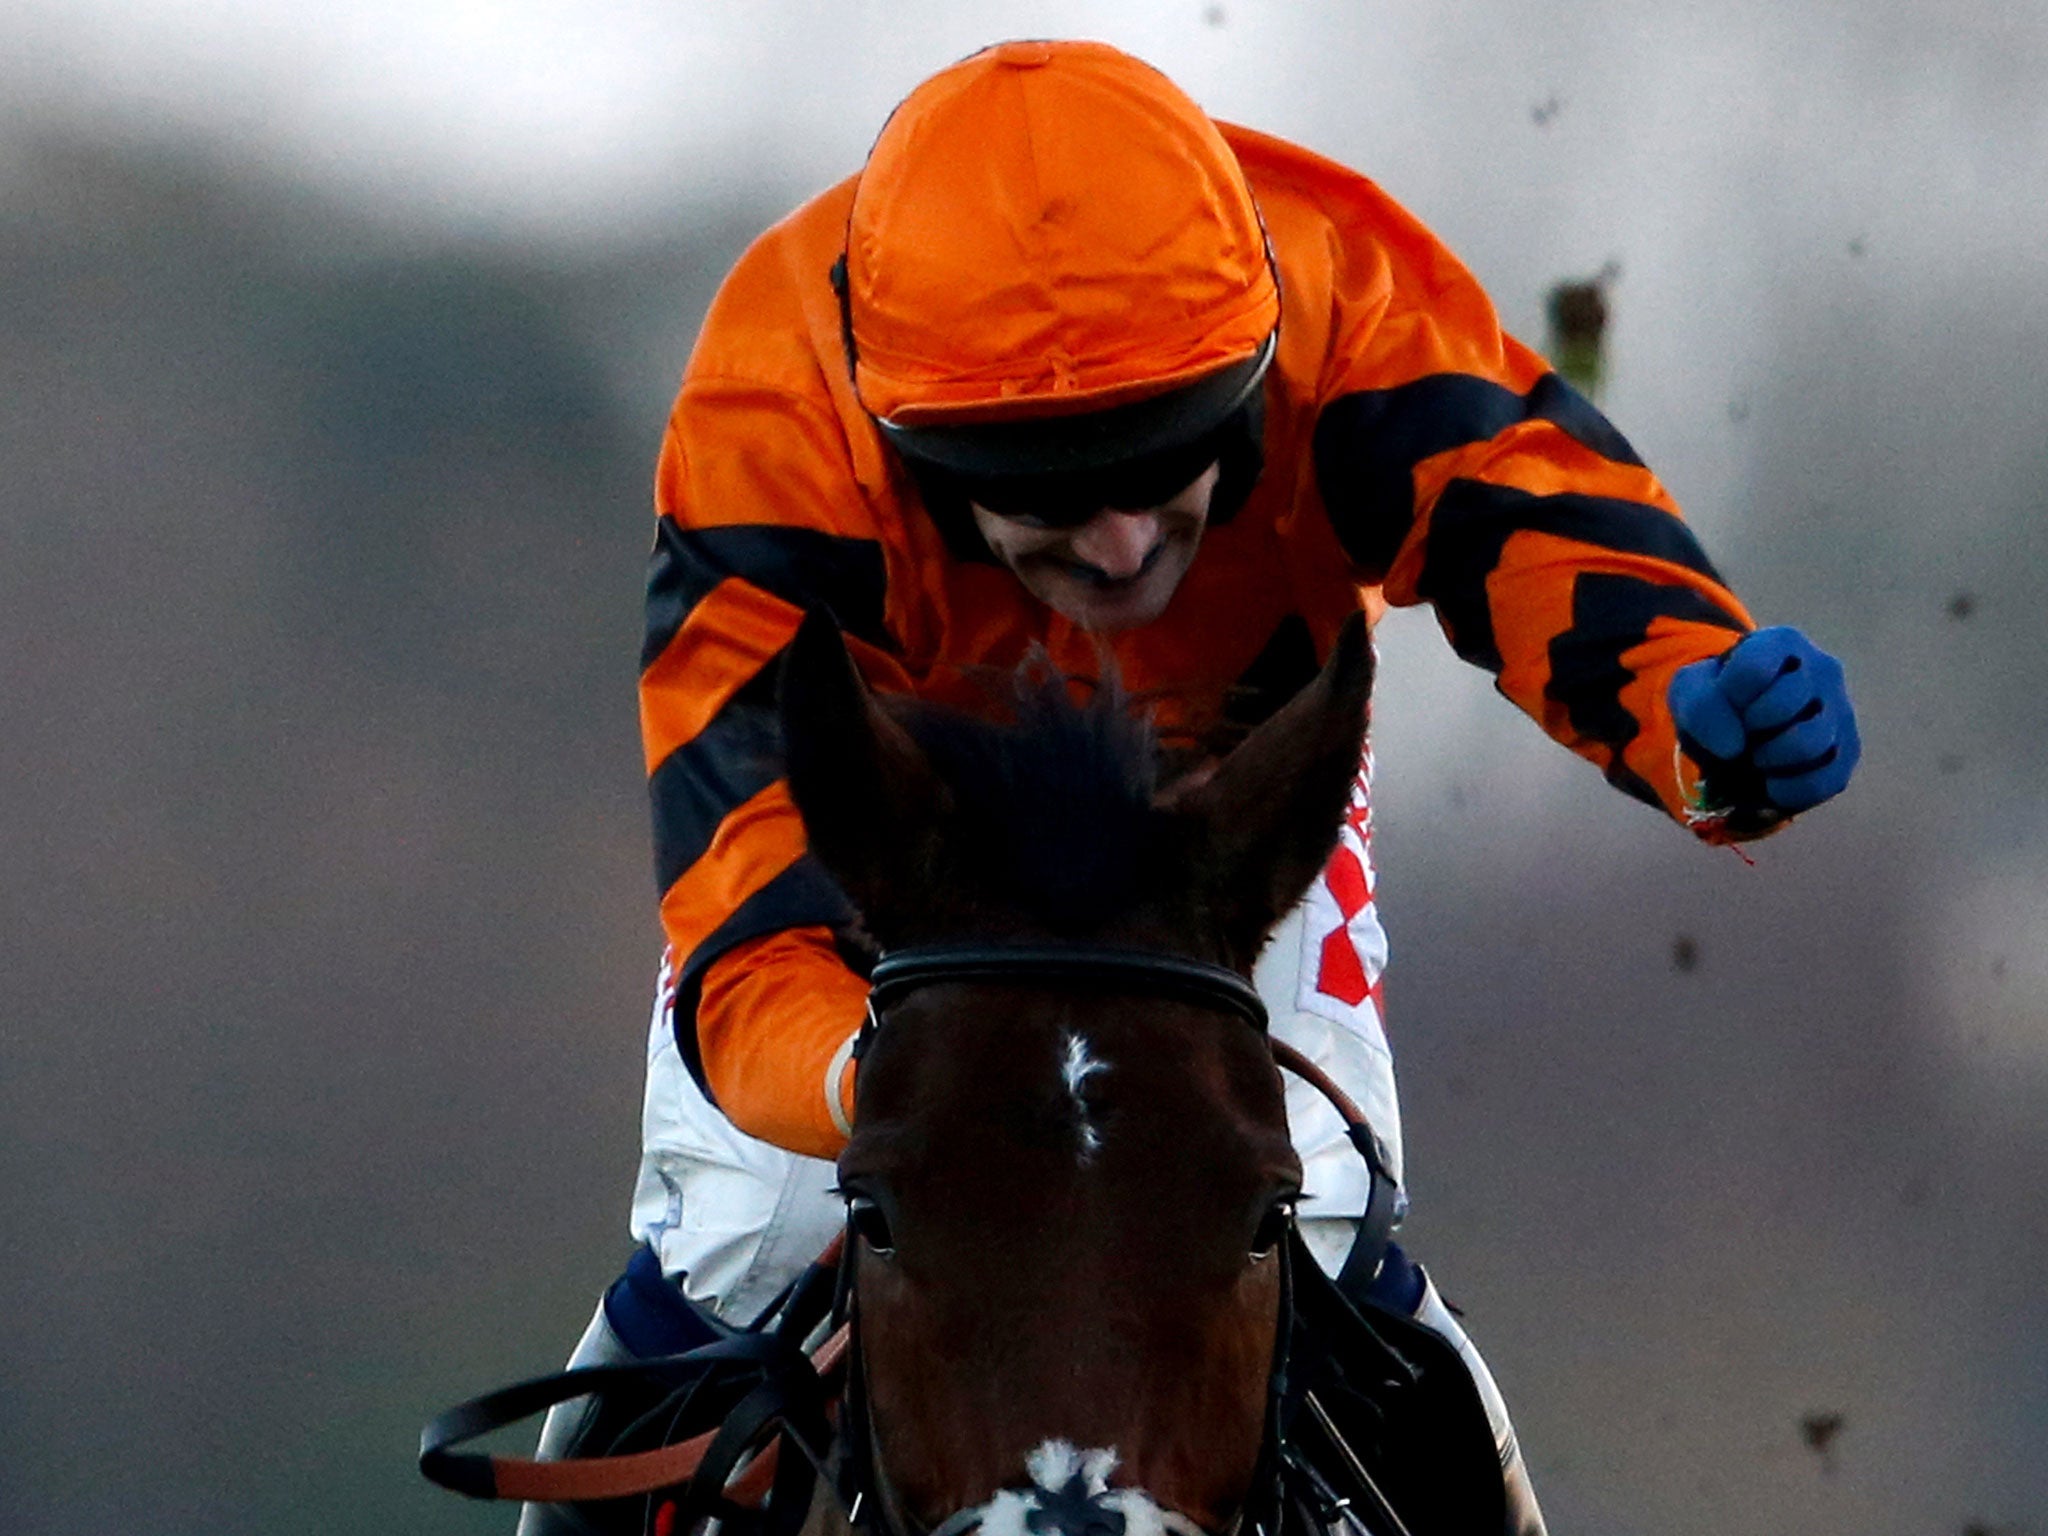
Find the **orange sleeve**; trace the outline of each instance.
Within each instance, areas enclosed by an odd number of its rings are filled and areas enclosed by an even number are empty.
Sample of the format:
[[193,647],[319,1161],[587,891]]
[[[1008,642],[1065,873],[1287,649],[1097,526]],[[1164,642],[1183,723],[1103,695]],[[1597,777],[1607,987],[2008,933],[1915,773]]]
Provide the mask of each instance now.
[[723,1112],[746,1132],[793,1151],[829,1160],[844,1147],[853,1107],[851,1044],[865,1016],[866,984],[841,961],[828,928],[807,927],[753,938],[726,952],[706,969],[698,1003],[696,1032],[705,1080]]
[[805,352],[800,323],[775,307],[788,299],[771,270],[779,250],[772,239],[741,262],[708,316],[664,438],[655,483],[656,532],[649,572],[639,694],[661,917],[677,970],[677,1041],[696,1080],[740,1129],[799,1151],[836,1151],[836,1132],[821,1088],[827,1061],[858,1021],[861,982],[838,957],[830,938],[854,916],[834,881],[809,855],[803,827],[784,780],[775,665],[808,609],[829,610],[873,686],[895,692],[910,687],[888,619],[888,560],[871,497],[817,359]]
[[1680,751],[1665,695],[1679,667],[1726,650],[1754,623],[1701,550],[1671,496],[1604,416],[1531,350],[1506,334],[1479,284],[1422,225],[1361,178],[1349,188],[1340,270],[1332,281],[1332,348],[1320,387],[1313,451],[1318,488],[1339,538],[1364,580],[1380,582],[1394,605],[1429,603],[1458,654],[1493,673],[1501,691],[1563,745],[1598,765],[1615,787],[1698,826],[1698,770]]

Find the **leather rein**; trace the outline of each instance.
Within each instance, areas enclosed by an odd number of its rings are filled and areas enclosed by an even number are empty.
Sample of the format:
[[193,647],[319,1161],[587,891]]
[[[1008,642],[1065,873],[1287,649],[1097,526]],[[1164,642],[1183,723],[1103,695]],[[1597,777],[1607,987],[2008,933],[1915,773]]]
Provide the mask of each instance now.
[[[858,1246],[848,1229],[791,1288],[782,1325],[767,1333],[747,1333],[683,1354],[626,1366],[578,1368],[502,1389],[440,1414],[422,1433],[422,1474],[443,1487],[478,1498],[563,1503],[658,1493],[687,1485],[673,1530],[686,1531],[724,1502],[756,1506],[777,1489],[809,1485],[786,1480],[797,1470],[825,1472],[827,1381],[845,1384],[838,1430],[846,1451],[837,1478],[823,1478],[853,1525],[887,1532],[891,1528],[862,1398],[858,1335],[851,1316],[853,1262]],[[1088,944],[1042,943],[1026,945],[931,945],[885,953],[871,971],[867,1015],[853,1048],[856,1060],[870,1044],[888,1008],[922,987],[949,982],[1009,983],[1142,993],[1233,1015],[1266,1037],[1276,1063],[1307,1081],[1333,1103],[1372,1174],[1372,1193],[1339,1282],[1369,1280],[1378,1267],[1401,1202],[1383,1145],[1354,1101],[1297,1049],[1268,1035],[1268,1008],[1248,978],[1218,964],[1157,951]],[[547,1461],[457,1451],[453,1447],[577,1396],[655,1377],[683,1379],[701,1362],[749,1362],[759,1356],[765,1380],[717,1428],[655,1450]],[[1255,1485],[1270,1495],[1280,1454],[1277,1420],[1271,1413]],[[1271,1379],[1275,1408],[1285,1376],[1292,1304],[1284,1304]],[[832,1284],[831,1311],[814,1323],[799,1301]],[[943,1523],[946,1536],[960,1536],[978,1523],[964,1510]],[[1271,1536],[1278,1520],[1249,1522]],[[774,1454],[784,1440],[797,1454]]]

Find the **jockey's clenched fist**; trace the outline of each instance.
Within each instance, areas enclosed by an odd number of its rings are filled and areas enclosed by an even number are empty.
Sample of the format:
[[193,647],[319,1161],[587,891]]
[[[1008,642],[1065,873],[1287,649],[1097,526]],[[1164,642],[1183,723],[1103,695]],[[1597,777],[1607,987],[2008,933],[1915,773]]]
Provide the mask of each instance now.
[[1683,667],[1673,678],[1668,698],[1682,745],[1701,767],[1709,799],[1723,803],[1733,815],[1771,817],[1798,813],[1832,798],[1846,786],[1861,754],[1858,731],[1841,664],[1794,627],[1780,626],[1754,631],[1720,656]]

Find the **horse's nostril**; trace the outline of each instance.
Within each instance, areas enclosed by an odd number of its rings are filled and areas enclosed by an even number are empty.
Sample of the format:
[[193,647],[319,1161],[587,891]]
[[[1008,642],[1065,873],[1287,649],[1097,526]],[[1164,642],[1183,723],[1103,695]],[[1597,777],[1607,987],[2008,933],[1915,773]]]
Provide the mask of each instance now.
[[1033,1536],[1125,1536],[1127,1522],[1123,1511],[1092,1502],[1083,1508],[1061,1501],[1027,1511],[1026,1524]]
[[1104,1487],[1091,1491],[1081,1473],[1076,1473],[1061,1487],[1039,1493],[1037,1505],[1026,1512],[1025,1525],[1034,1536],[1125,1536],[1127,1521],[1123,1511],[1107,1501],[1110,1496]]

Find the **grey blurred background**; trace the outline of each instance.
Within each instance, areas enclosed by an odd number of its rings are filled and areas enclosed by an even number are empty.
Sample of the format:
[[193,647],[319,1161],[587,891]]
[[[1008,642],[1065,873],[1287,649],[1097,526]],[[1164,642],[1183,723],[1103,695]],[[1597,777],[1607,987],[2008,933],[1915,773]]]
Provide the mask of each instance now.
[[1002,35],[1100,35],[1150,57],[1215,113],[1297,138],[1376,177],[1468,259],[1518,332],[1539,343],[1549,287],[1615,263],[1605,406],[1666,479],[1761,620],[1799,622],[1847,660],[1868,750],[1852,793],[1743,864],[1610,793],[1453,660],[1424,613],[1384,625],[1379,836],[1416,1210],[1410,1233],[1502,1376],[1559,1536],[2048,1533],[2048,810],[2036,760],[2047,739],[2048,10],[2028,3],[1635,3],[685,4],[17,0],[0,12],[0,1419],[0,1532],[488,1532],[510,1523],[416,1480],[417,1427],[447,1402],[557,1364],[625,1253],[646,1000],[658,945],[632,693],[652,456],[700,312],[745,239],[857,163],[889,107],[931,69]]

